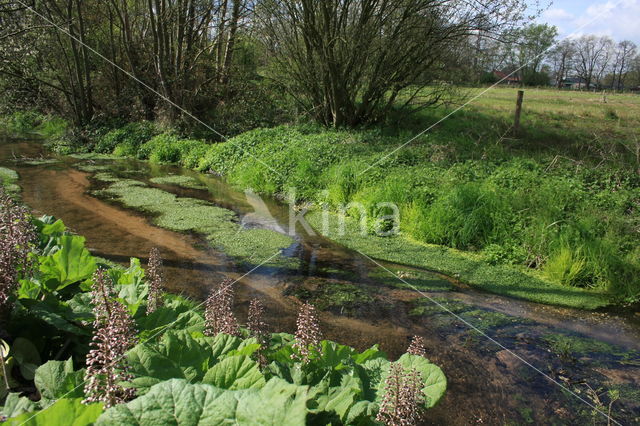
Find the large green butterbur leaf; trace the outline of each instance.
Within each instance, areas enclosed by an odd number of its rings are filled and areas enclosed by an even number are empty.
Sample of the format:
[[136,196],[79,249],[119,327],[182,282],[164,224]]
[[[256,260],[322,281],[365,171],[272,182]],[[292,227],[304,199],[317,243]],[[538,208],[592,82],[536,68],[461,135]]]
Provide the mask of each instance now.
[[255,388],[260,388],[264,386],[265,380],[259,369],[258,364],[247,356],[241,355],[227,357],[208,370],[203,379],[203,383],[210,384],[220,388],[233,390]]
[[26,413],[8,420],[6,424],[11,425],[46,426],[83,426],[93,424],[102,413],[103,409],[101,403],[87,405],[82,403],[82,398],[72,399],[65,399],[58,400],[51,406],[39,412],[34,412]]
[[312,388],[312,392],[316,392],[313,397],[317,403],[317,411],[335,412],[341,420],[345,420],[349,411],[354,404],[362,398],[362,382],[358,377],[344,374],[338,386],[330,386],[328,380],[323,381],[318,385]]
[[171,380],[154,385],[147,394],[128,403],[110,408],[97,421],[96,425],[131,424],[164,425],[208,425],[229,424],[252,425],[304,425],[307,413],[306,405],[308,397],[307,388],[289,384],[274,377],[262,389],[226,390],[204,384],[190,384],[184,380]]
[[144,270],[142,269],[139,258],[131,258],[130,265],[126,270],[118,269],[112,269],[108,271],[115,284],[114,288],[117,293],[118,297],[128,309],[131,315],[135,316],[140,306],[147,300],[148,292],[148,286],[145,280]]
[[36,411],[38,408],[38,404],[32,401],[26,397],[22,396],[18,393],[9,393],[5,401],[4,405],[0,411],[0,414],[8,418],[15,417],[25,413]]
[[173,378],[181,378],[191,381],[200,381],[211,362],[212,355],[209,345],[203,340],[195,340],[188,332],[180,331],[167,331],[157,344],[145,343],[139,344],[127,353],[128,363],[134,376],[133,385],[138,388],[147,388],[165,380]]
[[35,373],[35,385],[43,399],[53,400],[64,397],[69,398],[79,398],[83,397],[83,393],[84,369],[74,372],[72,359],[65,361],[49,361],[38,368]]
[[96,261],[85,247],[85,238],[79,236],[63,235],[58,239],[61,246],[60,250],[56,251],[53,255],[40,257],[40,271],[42,272],[45,285],[50,291],[58,291],[71,284],[87,279],[92,275],[96,268]]

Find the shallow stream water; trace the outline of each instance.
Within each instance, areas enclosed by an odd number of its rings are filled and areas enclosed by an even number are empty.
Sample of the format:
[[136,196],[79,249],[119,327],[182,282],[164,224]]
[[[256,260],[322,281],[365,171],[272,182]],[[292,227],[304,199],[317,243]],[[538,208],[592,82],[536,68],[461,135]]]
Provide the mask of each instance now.
[[[168,166],[157,166],[131,160],[83,160],[47,154],[38,141],[0,140],[0,165],[18,171],[23,201],[37,214],[48,214],[62,219],[69,228],[87,238],[87,245],[94,254],[125,265],[132,256],[145,261],[151,247],[158,247],[163,255],[167,289],[202,301],[211,289],[225,277],[237,279],[237,311],[243,319],[250,299],[257,296],[266,304],[272,331],[293,332],[300,295],[326,287],[332,289],[355,288],[367,295],[365,302],[329,303],[320,316],[325,337],[361,349],[377,344],[394,358],[404,352],[413,334],[427,338],[429,358],[442,367],[449,381],[447,395],[437,407],[429,411],[428,424],[607,424],[607,420],[579,398],[608,412],[610,403],[606,390],[619,389],[621,398],[610,406],[613,419],[626,425],[640,421],[640,317],[637,313],[587,312],[539,305],[479,292],[441,275],[404,266],[380,262],[385,268],[437,284],[443,289],[424,292],[458,315],[451,315],[413,290],[396,287],[397,279],[385,271],[365,257],[319,236],[312,236],[297,228],[293,244],[282,251],[284,256],[296,259],[297,268],[259,267],[247,275],[250,268],[209,245],[202,235],[179,233],[153,226],[151,218],[93,194],[103,185],[78,167],[89,164],[105,166],[116,176],[133,178],[181,197],[198,198],[235,212],[237,221],[244,226],[288,230],[289,207],[269,198],[264,202],[274,220],[258,215],[244,193],[236,190],[218,178]],[[203,189],[189,189],[174,185],[151,184],[150,177],[187,175],[203,184]],[[473,323],[484,335],[469,328]]]

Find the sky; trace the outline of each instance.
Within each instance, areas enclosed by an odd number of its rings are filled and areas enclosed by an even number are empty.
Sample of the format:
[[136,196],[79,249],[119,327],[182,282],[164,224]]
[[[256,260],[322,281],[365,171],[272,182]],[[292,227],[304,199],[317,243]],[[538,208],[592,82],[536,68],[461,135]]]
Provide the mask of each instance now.
[[572,35],[594,34],[611,36],[616,42],[624,40],[631,40],[640,46],[640,0],[553,0],[552,5],[538,18],[539,22],[554,25],[558,27],[560,39]]

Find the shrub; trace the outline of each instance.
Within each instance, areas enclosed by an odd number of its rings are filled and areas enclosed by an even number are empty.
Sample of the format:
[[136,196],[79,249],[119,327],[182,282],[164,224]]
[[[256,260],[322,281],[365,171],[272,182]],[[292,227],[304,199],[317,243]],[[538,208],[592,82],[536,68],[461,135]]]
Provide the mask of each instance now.
[[190,143],[186,143],[181,154],[181,165],[187,168],[194,169],[198,168],[199,164],[201,160],[206,154],[210,146],[206,143],[202,141],[187,141]]
[[164,162],[178,162],[180,155],[176,142],[180,139],[178,137],[170,133],[165,132],[154,137],[147,142],[140,146],[137,155],[137,159],[147,159],[153,162],[159,163]]
[[69,123],[65,120],[59,117],[47,116],[37,128],[37,132],[43,136],[51,139],[64,137],[64,136],[68,129]]
[[122,127],[110,131],[99,138],[94,148],[95,151],[101,153],[113,153],[122,156],[135,156],[140,146],[151,139],[157,132],[155,125],[149,122],[140,122],[136,123],[130,123]]
[[3,119],[1,125],[7,133],[14,134],[21,134],[34,132],[38,126],[42,123],[43,117],[40,113],[33,111],[17,111],[12,114],[4,118]]

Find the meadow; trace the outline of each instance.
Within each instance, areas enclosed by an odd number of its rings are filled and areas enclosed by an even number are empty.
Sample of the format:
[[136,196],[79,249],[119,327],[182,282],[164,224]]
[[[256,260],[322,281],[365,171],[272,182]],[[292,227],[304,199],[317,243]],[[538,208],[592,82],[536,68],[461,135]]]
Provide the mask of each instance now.
[[[316,206],[329,205],[335,212],[349,202],[359,202],[367,209],[369,236],[338,241],[374,257],[442,271],[491,291],[546,303],[594,309],[607,304],[634,304],[640,299],[640,96],[632,94],[611,94],[543,89],[526,89],[520,131],[517,135],[512,129],[516,89],[504,87],[481,93],[485,89],[459,89],[466,96],[453,98],[442,106],[410,115],[398,110],[385,124],[358,130],[331,130],[308,123],[293,123],[248,131],[219,144],[190,138],[150,122],[132,123],[112,129],[105,127],[92,129],[89,143],[80,143],[60,126],[38,118],[6,120],[5,128],[41,127],[55,149],[63,153],[88,151],[132,157],[159,163],[175,163],[199,171],[220,174],[231,184],[277,197],[294,189],[298,202]],[[376,219],[390,212],[378,207],[379,202],[392,202],[400,207],[400,235],[386,239],[375,234],[389,225]],[[399,150],[393,150],[454,111],[452,115]],[[462,270],[487,271],[480,277],[475,274],[460,276]],[[352,209],[347,212],[357,221],[360,210]],[[455,110],[478,95],[468,106]],[[441,247],[436,257],[433,247]],[[513,289],[511,282],[523,284]]]

